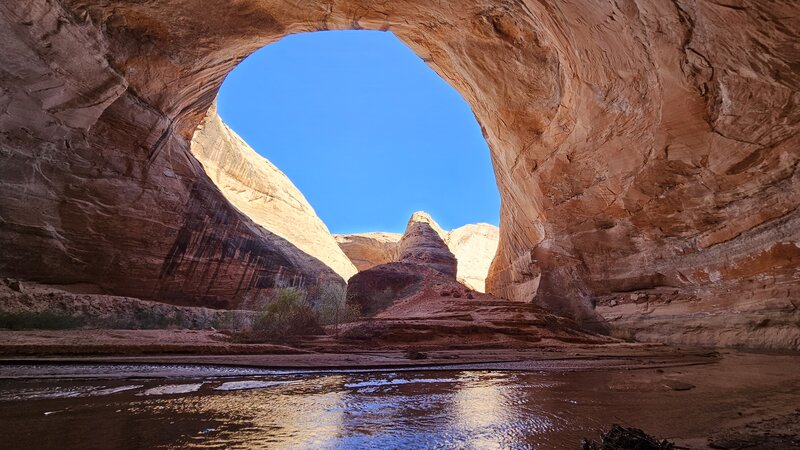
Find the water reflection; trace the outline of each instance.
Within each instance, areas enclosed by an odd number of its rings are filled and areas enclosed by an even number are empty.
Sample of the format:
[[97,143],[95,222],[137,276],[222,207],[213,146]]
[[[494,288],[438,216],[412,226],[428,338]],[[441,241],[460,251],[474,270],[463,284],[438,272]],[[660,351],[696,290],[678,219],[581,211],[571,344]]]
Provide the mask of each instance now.
[[[135,384],[129,380],[93,379],[0,381],[0,432],[17,448],[343,448],[575,448],[582,437],[597,427],[585,414],[598,414],[566,399],[581,395],[565,374],[490,372],[415,372],[311,375],[270,373],[262,375],[169,379],[137,379]],[[177,386],[197,386],[197,390],[171,388]]]

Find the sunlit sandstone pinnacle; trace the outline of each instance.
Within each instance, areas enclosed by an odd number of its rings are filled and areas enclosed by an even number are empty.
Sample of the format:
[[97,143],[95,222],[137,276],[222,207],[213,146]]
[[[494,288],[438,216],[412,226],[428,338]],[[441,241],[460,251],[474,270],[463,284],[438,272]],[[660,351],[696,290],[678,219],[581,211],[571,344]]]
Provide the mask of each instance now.
[[281,236],[306,253],[320,260],[346,280],[358,270],[341,250],[323,222],[319,218],[305,198],[284,173],[266,159],[259,155],[221,120],[215,106],[210,109],[206,118],[194,134],[191,146],[191,152],[203,166],[204,170],[220,189],[227,200],[256,223],[269,231]]
[[[499,239],[499,231],[497,227],[486,223],[465,225],[445,233],[444,241],[457,260],[457,275],[458,281],[479,292],[485,292],[484,286],[491,262],[495,255]],[[368,233],[345,235],[335,235],[336,241],[345,253],[353,262],[360,271],[382,264],[397,261],[398,255],[398,244],[403,235],[398,233],[373,232]]]
[[302,2],[201,0],[147,2],[64,0],[11,0],[0,3],[0,119],[0,276],[62,284],[91,283],[110,293],[178,303],[236,305],[270,287],[276,275],[307,281],[326,271],[324,265],[257,225],[227,202],[189,150],[191,136],[204,119],[226,74],[248,54],[293,32],[363,28],[391,30],[457,90],[471,106],[489,144],[502,201],[500,243],[486,286],[498,297],[530,302],[585,323],[607,321],[613,332],[651,341],[799,348],[800,248],[800,75],[797,58],[800,3],[792,0],[739,0],[725,3],[687,0],[491,2],[476,0],[457,2]]

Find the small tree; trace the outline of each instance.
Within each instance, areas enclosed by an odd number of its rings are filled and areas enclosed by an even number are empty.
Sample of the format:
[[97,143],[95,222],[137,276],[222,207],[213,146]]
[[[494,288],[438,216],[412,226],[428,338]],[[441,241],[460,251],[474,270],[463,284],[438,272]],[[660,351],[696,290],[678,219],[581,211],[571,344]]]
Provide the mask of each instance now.
[[338,337],[339,324],[350,322],[358,318],[359,314],[358,308],[353,305],[348,304],[346,300],[346,291],[344,286],[335,282],[327,282],[320,285],[317,305],[321,323],[334,326],[334,332]]

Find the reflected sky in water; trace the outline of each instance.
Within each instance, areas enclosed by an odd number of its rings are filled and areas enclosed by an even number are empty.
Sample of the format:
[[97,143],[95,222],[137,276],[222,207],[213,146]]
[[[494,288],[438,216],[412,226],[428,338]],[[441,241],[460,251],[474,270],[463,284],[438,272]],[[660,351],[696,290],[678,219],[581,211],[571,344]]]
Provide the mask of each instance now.
[[[176,379],[81,379],[0,381],[0,432],[18,448],[268,448],[272,449],[431,448],[576,448],[582,437],[593,436],[604,424],[596,393],[589,398],[580,398],[588,381],[580,375],[502,372],[464,372],[409,372],[345,374],[277,374],[242,376],[211,376]],[[168,393],[193,387],[195,392]]]

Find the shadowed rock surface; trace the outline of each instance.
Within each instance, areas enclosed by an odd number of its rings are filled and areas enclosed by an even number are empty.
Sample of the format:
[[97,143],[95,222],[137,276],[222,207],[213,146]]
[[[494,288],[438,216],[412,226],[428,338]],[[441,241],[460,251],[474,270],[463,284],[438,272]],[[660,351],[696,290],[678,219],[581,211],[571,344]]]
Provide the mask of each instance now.
[[398,243],[398,252],[397,261],[429,267],[455,279],[457,270],[457,262],[454,256],[445,243],[446,234],[430,216],[423,212],[415,212],[408,222],[405,233]]
[[[485,131],[502,199],[500,244],[486,286],[496,296],[529,302],[589,325],[602,319],[592,307],[630,295],[647,298],[646,306],[614,313],[599,309],[615,330],[641,339],[674,342],[691,333],[694,343],[800,349],[800,342],[786,325],[798,319],[800,240],[800,136],[800,78],[797,45],[800,3],[790,0],[743,0],[725,3],[688,0],[495,2],[366,2],[358,0],[288,3],[193,0],[156,2],[11,0],[0,5],[0,150],[0,275],[57,284],[88,283],[115,294],[193,305],[237,306],[271,288],[277,275],[305,284],[329,272],[321,263],[258,226],[230,205],[189,151],[190,138],[204,118],[225,75],[248,54],[293,32],[363,28],[391,30],[466,98]],[[738,323],[739,334],[727,333],[727,323]]]
[[406,230],[398,242],[396,259],[386,264],[381,264],[359,272],[348,280],[347,301],[358,306],[363,314],[371,316],[394,304],[397,300],[417,294],[420,289],[434,279],[456,285],[456,260],[442,239],[446,235],[432,218],[424,212],[415,212],[409,220]]

